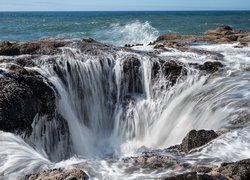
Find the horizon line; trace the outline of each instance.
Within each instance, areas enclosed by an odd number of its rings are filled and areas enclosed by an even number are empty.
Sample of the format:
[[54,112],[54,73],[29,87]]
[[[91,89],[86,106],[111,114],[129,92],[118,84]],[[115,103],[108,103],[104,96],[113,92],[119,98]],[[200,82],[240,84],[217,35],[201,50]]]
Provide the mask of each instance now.
[[243,10],[235,9],[222,10],[206,9],[201,9],[199,10],[195,9],[193,10],[5,10],[0,10],[0,12],[183,12],[198,11],[196,12],[203,11],[250,11],[250,9],[241,9]]

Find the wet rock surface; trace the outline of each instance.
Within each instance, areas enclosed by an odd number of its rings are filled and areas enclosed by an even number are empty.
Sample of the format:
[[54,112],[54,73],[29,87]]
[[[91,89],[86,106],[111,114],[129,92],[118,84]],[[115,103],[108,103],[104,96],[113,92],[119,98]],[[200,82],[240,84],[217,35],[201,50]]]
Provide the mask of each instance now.
[[157,153],[149,152],[146,152],[141,155],[141,156],[126,158],[122,160],[127,163],[129,162],[136,166],[138,166],[142,168],[156,169],[161,168],[180,169],[181,167],[180,163],[178,160],[166,155],[161,155]]
[[59,47],[64,47],[64,46],[69,43],[66,41],[57,40],[53,40],[47,39],[49,40],[42,40],[26,42],[13,42],[5,41],[1,43],[0,44],[0,55],[12,56],[17,55],[31,54],[32,55],[36,54],[51,55],[58,53],[60,51]]
[[89,178],[87,174],[82,170],[77,168],[72,168],[74,169],[57,169],[47,170],[39,173],[28,175],[27,175],[21,180],[88,180]]
[[125,83],[121,86],[125,87],[121,89],[124,89],[126,92],[131,93],[142,93],[143,91],[141,73],[140,69],[141,65],[141,63],[138,58],[134,57],[130,57],[123,61],[123,66],[124,80],[121,82]]
[[[145,152],[140,156],[123,159],[125,163],[132,162],[134,166],[138,166],[142,168],[161,169],[167,168],[168,170],[172,169],[175,173],[166,177],[159,179],[170,180],[230,180],[234,179],[241,180],[248,180],[250,177],[250,159],[247,159],[236,162],[227,163],[223,163],[219,166],[213,165],[207,166],[190,164],[181,162],[180,159],[176,159],[170,156],[167,152],[173,151],[175,149],[180,152],[184,151],[186,153],[193,153],[189,151],[194,148],[199,147],[210,142],[214,138],[218,137],[217,133],[212,130],[201,130],[197,131],[192,129],[183,140],[181,145],[173,146],[165,150],[157,150],[160,152]],[[179,157],[184,156],[176,152]]]
[[191,130],[185,137],[180,145],[177,145],[177,147],[179,150],[184,152],[187,153],[191,150],[195,148],[200,147],[206,144],[212,140],[218,137],[218,135],[215,131],[211,130]]
[[202,168],[206,170],[204,171],[194,171],[181,174],[169,177],[164,178],[162,179],[169,180],[246,180],[250,179],[250,159],[247,159],[236,162],[220,164],[222,165],[219,167],[215,166],[211,168]]
[[[74,42],[50,39],[46,40],[19,43],[5,42],[0,43],[0,56],[16,56],[26,54],[31,56],[17,57],[9,59],[1,58],[0,62],[7,63],[15,63],[7,68],[9,72],[0,70],[0,129],[5,131],[30,134],[32,130],[31,125],[35,116],[38,114],[42,116],[44,115],[48,116],[48,120],[53,119],[55,115],[55,93],[51,84],[43,77],[38,73],[25,69],[24,67],[32,67],[37,66],[35,59],[41,55],[49,55],[53,56],[48,60],[53,64],[55,55],[62,53],[61,47],[76,48],[85,55],[96,55],[100,56],[100,53],[104,55],[108,52],[127,51],[131,51],[128,46],[126,49],[113,47],[99,43],[91,39],[87,40],[85,39]],[[166,47],[175,48],[183,52],[187,51],[195,53],[199,55],[209,55],[214,61],[207,61],[201,64],[195,63],[188,64],[207,73],[213,73],[219,71],[224,65],[220,62],[225,57],[221,54],[208,51],[191,48],[183,48],[197,41],[206,41],[214,43],[224,42],[241,42],[237,48],[248,46],[248,36],[246,32],[236,31],[229,27],[221,27],[213,31],[208,31],[203,37],[175,35],[166,35],[158,38],[155,44],[155,48],[167,51]],[[177,179],[204,179],[223,178],[240,179],[249,178],[249,160],[234,163],[224,164],[219,168],[206,168],[192,172],[174,176],[168,178]],[[182,169],[191,168],[191,165],[183,165],[176,159],[172,157],[155,153],[146,153],[137,157],[133,157],[123,160],[126,162],[131,162],[136,166],[144,168],[156,169],[163,168]],[[154,61],[155,56],[146,55],[152,58],[152,79],[157,79],[161,74],[168,80],[170,86],[176,83],[179,78],[186,75],[185,65],[177,60],[165,59]],[[143,86],[141,72],[141,61],[135,57],[130,57],[123,61],[124,85],[127,93],[142,93]],[[219,135],[213,131],[199,130],[201,131],[192,130],[183,140],[181,144],[174,147],[178,151],[188,153],[195,148],[203,146]],[[28,179],[61,179],[83,179],[88,177],[82,170],[66,170],[58,169],[43,172],[41,173],[27,176]],[[53,66],[56,73],[62,73],[56,65]],[[64,127],[61,129],[68,129]]]
[[22,67],[17,65],[11,65],[8,67],[9,71],[7,72],[3,72],[0,78],[0,130],[11,132],[24,133],[30,134],[32,130],[31,124],[32,124],[34,118],[37,114],[42,116],[47,115],[49,120],[53,118],[55,111],[55,95],[53,90],[46,81],[46,79],[34,72],[28,71]]
[[178,158],[183,157],[184,154],[178,153],[183,151],[186,153],[192,153],[192,149],[199,147],[210,142],[214,138],[218,137],[217,133],[212,130],[201,130],[197,131],[192,129],[183,140],[181,145],[173,146],[164,150],[157,150],[150,152],[145,152],[141,155],[136,157],[132,157],[123,159],[124,163],[131,163],[135,166],[140,168],[147,169],[147,168],[156,170],[163,169],[173,170],[168,177],[163,177],[159,179],[168,180],[229,180],[235,179],[240,180],[248,180],[250,177],[250,159],[247,159],[236,162],[227,163],[223,163],[219,166],[213,165],[208,166],[191,164],[182,162],[181,159],[177,159],[172,156],[170,156],[169,151],[173,156],[173,153],[177,155]]
[[218,71],[223,67],[225,66],[219,61],[207,61],[202,64],[194,63],[190,63],[188,64],[196,68],[206,72],[209,73],[213,73]]
[[217,60],[223,60],[224,56],[225,55],[219,54],[221,53],[205,50],[193,48],[181,48],[183,49],[179,49],[184,52],[185,52],[185,51],[194,53],[200,55],[205,55],[212,59]]
[[169,80],[169,84],[170,86],[174,85],[179,77],[187,75],[186,74],[186,70],[184,64],[179,62],[173,61],[172,60],[168,61],[160,60],[161,61],[155,62],[153,63],[152,70],[152,77],[153,79],[158,78],[160,74],[162,74],[166,77],[165,78]]

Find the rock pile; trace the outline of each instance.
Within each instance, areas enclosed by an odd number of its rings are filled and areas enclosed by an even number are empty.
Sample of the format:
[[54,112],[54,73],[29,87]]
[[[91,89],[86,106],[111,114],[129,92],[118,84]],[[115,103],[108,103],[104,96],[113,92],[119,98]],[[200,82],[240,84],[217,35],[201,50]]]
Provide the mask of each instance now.
[[87,174],[82,170],[78,168],[74,168],[72,169],[58,169],[46,170],[40,173],[35,174],[27,175],[22,179],[24,180],[88,180],[89,178]]
[[250,43],[250,33],[239,30],[236,30],[229,26],[227,26],[223,25],[213,30],[209,30],[202,36],[187,35],[171,34],[164,34],[158,37],[156,41],[154,42],[155,48],[164,47],[178,48],[187,46],[197,42],[219,43],[233,43],[238,42],[239,44],[234,47],[239,48],[241,48],[245,46],[248,46],[248,43]]

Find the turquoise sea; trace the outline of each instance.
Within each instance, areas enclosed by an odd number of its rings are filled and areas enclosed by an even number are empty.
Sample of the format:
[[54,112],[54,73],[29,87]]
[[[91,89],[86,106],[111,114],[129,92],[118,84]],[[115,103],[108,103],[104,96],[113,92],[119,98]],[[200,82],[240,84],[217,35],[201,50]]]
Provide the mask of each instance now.
[[151,11],[146,12],[140,11],[138,12],[0,12],[0,41],[7,40],[33,40],[47,37],[66,38],[93,38],[102,42],[118,45],[123,45],[126,43],[147,43],[154,40],[159,35],[165,33],[193,34],[198,35],[202,34],[208,29],[214,28],[220,25],[229,25],[235,28],[245,30],[250,30],[250,11],[170,11],[166,12],[160,11],[155,12]]

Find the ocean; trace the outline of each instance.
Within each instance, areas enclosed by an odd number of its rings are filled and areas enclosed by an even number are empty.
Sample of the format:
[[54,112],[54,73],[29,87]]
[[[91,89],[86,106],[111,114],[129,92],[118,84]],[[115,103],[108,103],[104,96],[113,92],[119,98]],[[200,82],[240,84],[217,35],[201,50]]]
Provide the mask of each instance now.
[[49,37],[70,39],[75,38],[92,38],[101,42],[122,46],[126,44],[140,43],[145,44],[155,40],[159,34],[170,33],[200,35],[209,29],[213,29],[221,25],[229,25],[234,28],[249,31],[250,29],[250,11],[165,11],[141,11],[135,12],[130,12],[0,12],[0,41],[7,40],[15,41],[32,40]]

